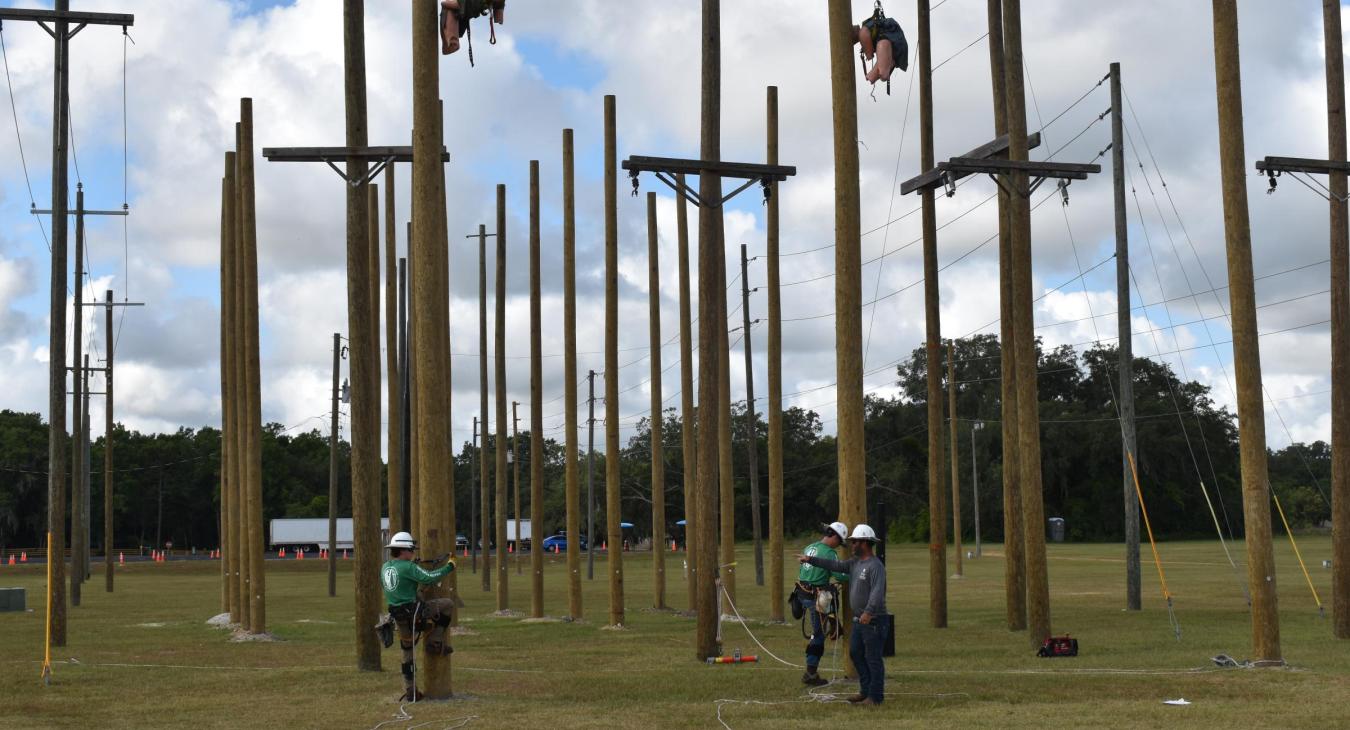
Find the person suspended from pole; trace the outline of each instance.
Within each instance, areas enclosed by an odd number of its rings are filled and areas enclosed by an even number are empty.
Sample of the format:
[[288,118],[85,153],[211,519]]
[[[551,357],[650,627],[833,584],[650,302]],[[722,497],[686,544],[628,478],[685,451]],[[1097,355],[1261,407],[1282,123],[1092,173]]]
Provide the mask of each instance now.
[[489,15],[490,43],[496,45],[495,26],[504,23],[504,8],[506,0],[441,0],[441,35],[443,56],[455,53],[460,47],[460,37],[467,35],[471,63],[472,65],[472,39],[470,21],[483,15]]
[[[907,71],[908,63],[908,48],[905,36],[898,22],[886,16],[879,0],[877,1],[872,16],[853,28],[856,42],[860,45],[860,57],[865,78],[870,83],[874,85],[879,81],[886,82],[888,95],[891,75],[896,67],[903,71]],[[873,62],[870,70],[868,66],[869,61]]]
[[[422,694],[416,690],[414,667],[414,647],[418,637],[424,635],[428,653],[448,655],[453,651],[447,636],[456,604],[453,598],[423,600],[419,595],[418,587],[434,585],[455,569],[453,554],[422,561],[413,560],[418,544],[408,532],[398,532],[392,536],[387,546],[391,558],[381,567],[381,583],[390,614],[377,628],[386,647],[392,644],[392,629],[396,627],[402,655],[401,667],[405,691],[400,700],[418,701]],[[430,571],[418,564],[436,564],[443,560],[445,564]]]
[[[837,640],[839,625],[837,614],[838,600],[838,584],[848,581],[847,573],[833,572],[804,562],[800,567],[796,584],[790,598],[790,606],[793,616],[801,622],[803,636],[808,639],[805,650],[806,669],[801,681],[808,686],[822,686],[829,683],[817,673],[827,640]],[[803,549],[803,555],[810,557],[838,558],[836,551],[848,533],[847,528],[841,521],[822,525],[823,533],[822,538]],[[808,617],[811,629],[810,635],[805,634]]]
[[858,693],[848,698],[851,703],[866,705],[879,705],[883,702],[885,673],[882,655],[887,623],[879,619],[887,614],[885,602],[886,582],[885,566],[875,555],[874,549],[878,539],[874,530],[866,524],[858,524],[848,538],[853,557],[844,561],[803,554],[799,556],[799,562],[834,572],[848,573],[849,596],[854,622],[851,636],[849,653],[859,677],[860,688]]

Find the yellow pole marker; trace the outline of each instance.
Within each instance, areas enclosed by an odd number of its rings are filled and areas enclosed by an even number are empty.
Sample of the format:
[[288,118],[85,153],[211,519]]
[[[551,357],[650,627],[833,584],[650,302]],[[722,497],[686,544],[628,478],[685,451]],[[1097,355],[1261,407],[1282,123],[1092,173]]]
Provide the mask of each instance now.
[[1181,637],[1181,630],[1174,613],[1172,595],[1168,589],[1156,544],[1140,486],[1137,470],[1133,454],[1127,451],[1128,458],[1135,487],[1155,563],[1158,572],[1163,593],[1165,598],[1169,614],[1169,618],[1178,642]]
[[45,685],[50,685],[51,677],[51,661],[50,657],[52,618],[52,540],[51,531],[47,532],[47,576],[46,599],[45,635],[44,644],[44,660],[41,671],[41,677]]
[[1320,616],[1325,617],[1325,612],[1319,595],[1311,579],[1292,532],[1277,495],[1276,495],[1272,487],[1271,493],[1285,529],[1301,568],[1318,608]]

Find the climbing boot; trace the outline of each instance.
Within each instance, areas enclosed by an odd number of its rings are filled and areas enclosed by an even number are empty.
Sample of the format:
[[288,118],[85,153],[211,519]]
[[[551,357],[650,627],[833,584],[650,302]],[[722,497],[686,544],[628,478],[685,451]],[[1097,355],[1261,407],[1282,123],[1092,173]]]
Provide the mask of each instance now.
[[868,699],[865,694],[859,693],[850,696],[846,698],[849,703],[857,704],[863,702]]
[[801,680],[803,684],[810,686],[823,686],[829,683],[828,681],[822,677],[815,671],[808,669],[802,676]]

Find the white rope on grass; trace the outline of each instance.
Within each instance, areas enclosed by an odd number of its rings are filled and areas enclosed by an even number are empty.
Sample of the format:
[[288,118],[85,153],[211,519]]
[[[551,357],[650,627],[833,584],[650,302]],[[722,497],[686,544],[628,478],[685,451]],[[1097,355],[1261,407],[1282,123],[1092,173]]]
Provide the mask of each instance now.
[[[369,730],[377,730],[388,725],[412,721],[414,717],[407,711],[406,703],[401,703],[397,715],[374,726]],[[482,718],[476,715],[470,715],[445,721],[455,724],[444,725],[441,730],[455,730],[467,726],[471,721]],[[432,720],[406,726],[405,730],[412,730],[442,721],[438,720]]]
[[[719,587],[733,613],[736,618],[744,628],[756,645],[769,656],[779,662],[787,666],[795,668],[806,668],[801,665],[794,664],[780,658],[764,646],[750,629],[744,618],[739,612],[726,589],[719,583]],[[720,634],[720,619],[719,617],[719,636]]]

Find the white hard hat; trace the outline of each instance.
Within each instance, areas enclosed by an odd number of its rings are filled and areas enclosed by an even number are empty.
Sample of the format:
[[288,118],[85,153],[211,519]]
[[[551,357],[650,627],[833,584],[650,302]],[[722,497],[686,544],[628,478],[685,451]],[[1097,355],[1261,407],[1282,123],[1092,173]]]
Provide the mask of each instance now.
[[392,549],[406,549],[415,550],[417,546],[413,537],[407,532],[398,532],[393,535],[386,547]]
[[866,540],[872,542],[878,541],[875,531],[869,526],[865,524],[857,524],[849,538],[852,540]]
[[823,524],[824,529],[832,532],[843,540],[848,534],[848,528],[844,523],[837,521],[835,522]]

